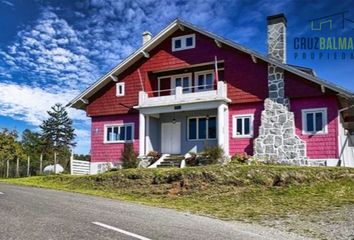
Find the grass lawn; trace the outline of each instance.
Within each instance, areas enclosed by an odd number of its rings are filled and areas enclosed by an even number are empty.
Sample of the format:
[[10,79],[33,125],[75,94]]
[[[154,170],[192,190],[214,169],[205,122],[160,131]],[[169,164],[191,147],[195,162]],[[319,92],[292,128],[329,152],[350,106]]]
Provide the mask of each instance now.
[[340,206],[354,203],[354,169],[314,167],[264,166],[231,165],[225,166],[216,165],[201,167],[192,167],[181,169],[130,169],[90,176],[55,175],[13,179],[2,179],[3,182],[69,191],[89,194],[150,205],[171,208],[228,220],[259,221],[281,218],[295,214],[309,214],[331,209]]

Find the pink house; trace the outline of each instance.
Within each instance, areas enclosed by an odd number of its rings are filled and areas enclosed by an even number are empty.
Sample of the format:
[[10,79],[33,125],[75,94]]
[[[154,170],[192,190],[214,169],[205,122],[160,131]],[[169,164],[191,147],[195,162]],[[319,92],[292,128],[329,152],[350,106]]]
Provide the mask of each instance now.
[[154,150],[163,153],[165,157],[171,154],[184,155],[189,152],[201,152],[205,145],[220,145],[228,157],[238,153],[245,153],[261,158],[302,165],[316,165],[320,164],[354,166],[353,136],[354,124],[350,111],[354,104],[354,96],[351,92],[318,78],[311,69],[286,64],[286,19],[283,14],[267,17],[268,47],[268,54],[265,56],[199,28],[187,22],[177,19],[154,37],[148,32],[143,32],[143,43],[141,47],[69,103],[70,107],[85,110],[92,121],[91,140],[92,164],[111,162],[119,165],[121,152],[125,143],[133,143],[134,147],[141,157]]

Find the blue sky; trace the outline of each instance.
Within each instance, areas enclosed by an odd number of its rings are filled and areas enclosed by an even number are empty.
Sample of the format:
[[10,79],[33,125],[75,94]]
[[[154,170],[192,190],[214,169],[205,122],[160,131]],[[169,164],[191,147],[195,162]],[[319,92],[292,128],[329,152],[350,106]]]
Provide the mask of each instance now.
[[[47,117],[46,112],[54,103],[59,102],[65,104],[84,89],[141,45],[141,32],[148,30],[155,34],[177,17],[187,20],[198,26],[253,49],[261,53],[266,54],[266,16],[279,13],[285,13],[288,20],[288,63],[315,68],[319,77],[354,91],[354,60],[347,59],[343,60],[325,59],[306,60],[294,57],[293,41],[295,37],[308,37],[314,35],[309,26],[309,19],[323,16],[338,12],[347,11],[347,18],[354,20],[353,1],[233,1],[223,0],[161,1],[143,0],[139,1],[67,0],[50,1],[12,0],[0,0],[0,129],[4,127],[21,131],[27,128],[38,130],[38,125]],[[74,150],[79,153],[89,153],[90,122],[83,111],[70,109],[69,112],[76,128],[78,147]],[[344,29],[336,29],[323,34],[327,36],[337,35],[354,37],[354,26],[348,23]]]

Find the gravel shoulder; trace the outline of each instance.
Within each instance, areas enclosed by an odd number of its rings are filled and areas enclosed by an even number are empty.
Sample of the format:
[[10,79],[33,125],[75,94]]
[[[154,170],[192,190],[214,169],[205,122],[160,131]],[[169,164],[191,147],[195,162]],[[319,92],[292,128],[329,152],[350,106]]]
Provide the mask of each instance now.
[[304,236],[310,237],[314,239],[321,239],[336,240],[340,239],[347,240],[354,240],[354,205],[345,205],[347,206],[338,207],[332,210],[328,211],[323,211],[315,214],[305,215],[291,215],[284,219],[278,220],[274,220],[270,219],[262,222],[262,225],[273,227],[277,229],[282,231],[291,232]]

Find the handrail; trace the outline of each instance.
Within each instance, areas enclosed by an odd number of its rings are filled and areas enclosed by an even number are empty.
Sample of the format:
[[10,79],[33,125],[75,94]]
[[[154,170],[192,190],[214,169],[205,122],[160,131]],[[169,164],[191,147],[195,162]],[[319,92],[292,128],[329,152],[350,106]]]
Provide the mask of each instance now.
[[[191,89],[197,89],[197,91],[199,87],[211,87],[211,88],[206,90],[214,90],[213,88],[215,85],[214,83],[212,84],[198,85],[186,87],[184,87],[178,86],[182,88],[182,90]],[[150,91],[146,91],[147,94],[152,93],[153,93],[170,92],[175,91],[177,87],[175,88],[166,89]],[[205,90],[203,89],[202,89],[200,90]]]

